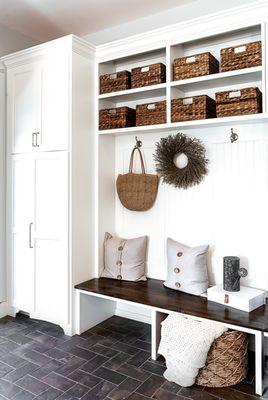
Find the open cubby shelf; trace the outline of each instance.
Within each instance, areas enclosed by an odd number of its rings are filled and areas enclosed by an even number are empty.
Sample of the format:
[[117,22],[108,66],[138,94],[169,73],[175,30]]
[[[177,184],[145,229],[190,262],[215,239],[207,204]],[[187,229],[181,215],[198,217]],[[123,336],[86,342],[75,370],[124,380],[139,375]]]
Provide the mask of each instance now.
[[[263,65],[249,68],[218,73],[182,80],[173,81],[173,63],[176,58],[192,55],[209,51],[220,61],[220,49],[261,40],[264,47],[265,42],[264,31],[261,25],[254,25],[227,32],[180,43],[167,43],[165,47],[139,54],[135,54],[99,63],[99,76],[106,73],[113,73],[122,70],[130,70],[135,67],[161,62],[166,65],[166,83],[105,94],[97,94],[98,110],[126,106],[136,109],[136,105],[166,100],[167,123],[159,125],[137,126],[126,128],[103,130],[98,131],[99,135],[110,134],[108,135],[129,134],[139,132],[160,132],[180,128],[190,128],[206,126],[223,126],[232,123],[249,123],[267,120],[267,103],[265,81],[265,59],[263,55]],[[245,115],[230,117],[171,123],[171,100],[173,99],[205,94],[215,99],[215,93],[219,91],[242,89],[249,87],[258,87],[263,95],[263,110],[261,114]]]

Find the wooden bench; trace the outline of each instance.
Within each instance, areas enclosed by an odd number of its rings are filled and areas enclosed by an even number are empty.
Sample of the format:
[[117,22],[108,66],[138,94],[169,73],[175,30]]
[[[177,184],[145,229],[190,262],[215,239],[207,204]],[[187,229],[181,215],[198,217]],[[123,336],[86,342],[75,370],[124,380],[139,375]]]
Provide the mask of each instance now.
[[172,290],[164,287],[162,281],[154,279],[149,279],[144,282],[129,282],[100,278],[90,280],[77,285],[75,287],[77,294],[77,318],[76,333],[80,334],[115,314],[116,303],[121,302],[131,304],[145,308],[151,312],[152,342],[151,352],[153,360],[157,358],[157,351],[160,340],[161,322],[170,312],[177,312],[188,317],[196,319],[201,321],[205,319],[222,323],[229,328],[245,332],[254,336],[255,356],[255,371],[256,375],[255,384],[255,390],[257,394],[261,395],[263,391],[263,337],[268,335],[268,306],[263,306],[249,313],[223,306],[214,302],[209,301],[204,297],[195,296]]

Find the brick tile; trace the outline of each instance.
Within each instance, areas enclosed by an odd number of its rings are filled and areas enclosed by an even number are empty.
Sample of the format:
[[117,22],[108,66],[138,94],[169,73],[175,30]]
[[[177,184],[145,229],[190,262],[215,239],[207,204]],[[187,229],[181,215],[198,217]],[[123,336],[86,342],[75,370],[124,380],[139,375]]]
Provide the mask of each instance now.
[[74,357],[74,356],[69,353],[66,352],[62,350],[57,348],[55,348],[48,350],[46,353],[46,355],[64,363],[66,363]]
[[127,361],[128,363],[129,364],[134,366],[139,367],[146,361],[150,358],[151,354],[148,352],[140,350],[138,353],[133,356]]
[[27,351],[23,356],[24,359],[31,362],[36,364],[40,366],[42,366],[48,363],[52,360],[51,358],[45,355],[40,353],[33,350],[29,350],[31,351]]
[[38,367],[37,365],[32,363],[26,362],[25,364],[9,373],[4,377],[4,379],[10,382],[14,382],[13,383],[20,379],[26,375],[35,371]]
[[0,357],[1,360],[5,363],[12,367],[16,367],[17,368],[25,364],[26,360],[18,356],[11,353],[7,353],[9,354],[6,354],[2,357]]
[[112,349],[101,345],[99,344],[96,345],[91,348],[91,350],[92,352],[103,355],[107,357],[113,357],[118,354],[118,351]]
[[90,390],[89,387],[83,386],[79,384],[75,384],[74,386],[67,391],[62,394],[62,395],[58,397],[58,400],[63,400],[78,399],[85,398],[82,396],[85,396],[88,392]]
[[33,340],[20,333],[14,333],[8,336],[9,341],[10,340],[16,343],[16,344],[23,345],[32,341]]
[[176,383],[171,382],[167,381],[161,386],[163,387],[160,387],[166,391],[168,391],[176,394],[181,390],[181,386],[176,384]]
[[78,369],[68,375],[68,378],[76,382],[91,388],[93,387],[101,381],[101,379],[97,377]]
[[143,369],[149,372],[153,373],[157,375],[163,376],[164,371],[166,370],[166,366],[156,363],[150,361],[146,361],[142,366],[142,370]]
[[103,340],[103,336],[97,335],[91,335],[81,342],[82,343],[77,344],[77,346],[82,348],[89,349],[96,344],[102,340]]
[[35,395],[25,390],[22,390],[16,394],[12,399],[13,400],[31,400],[35,398]]
[[95,371],[94,370],[94,375],[98,376],[99,377],[117,385],[124,381],[126,377],[118,372],[105,368],[103,366],[101,367]]
[[132,343],[132,346],[140,349],[141,350],[150,351],[151,347],[151,344],[148,342],[143,341],[139,339],[137,340],[136,341]]
[[29,375],[27,375],[25,376],[16,382],[16,385],[36,395],[38,395],[40,394],[49,388],[49,386],[43,382]]
[[128,396],[137,389],[140,384],[141,386],[141,382],[131,378],[128,378],[124,381],[118,386],[109,394],[109,398],[110,398],[113,400],[120,400],[128,398]]
[[136,391],[139,393],[147,396],[150,397],[161,387],[165,380],[164,378],[155,375],[151,375]]
[[35,400],[54,400],[59,398],[59,397],[63,392],[57,389],[53,388],[49,388],[44,392],[36,397],[35,396]]
[[135,348],[126,344],[119,342],[118,342],[114,344],[113,343],[112,348],[119,351],[124,352],[130,355],[134,355],[137,354],[138,351],[137,348]]
[[[185,398],[186,397],[179,395],[181,394],[176,394],[168,391],[162,390],[164,389],[159,389],[152,397],[153,399],[162,400],[184,400]],[[203,399],[205,400],[205,398]]]
[[[95,357],[86,363],[79,368],[86,372],[92,372],[98,368],[110,359],[106,357],[101,355],[96,355]],[[61,373],[60,371],[59,373]]]
[[[82,368],[87,362],[86,360],[73,356],[72,358],[68,360],[68,362],[63,364],[60,368],[57,369],[57,373],[61,375],[66,376],[73,372],[74,371],[78,368]],[[87,363],[91,363],[91,360],[90,362]]]
[[13,369],[13,368],[8,365],[1,362],[0,363],[0,378],[4,377],[6,375],[15,369]]
[[2,379],[0,379],[0,395],[4,396],[9,399],[10,399],[16,395],[17,393],[21,391],[21,390],[19,387],[14,384],[7,381],[5,381]]
[[114,370],[117,370],[121,365],[129,360],[129,355],[125,353],[119,353],[114,357],[110,358],[104,365],[104,367]]
[[150,377],[151,374],[144,370],[140,368],[126,364],[124,364],[120,367],[119,367],[117,371],[127,376],[138,380],[142,382],[143,382]]
[[129,398],[128,396],[128,400],[141,400],[150,399],[149,397],[141,395],[142,394],[137,393],[133,393],[132,396],[131,394]]
[[115,387],[115,385],[110,382],[104,381],[102,381],[87,393],[83,398],[83,400],[103,400]]
[[41,379],[50,373],[53,372],[57,371],[63,364],[57,360],[53,360],[53,358],[50,362],[39,368],[30,373],[30,375],[36,377],[37,379]]
[[54,372],[50,373],[50,374],[43,378],[42,379],[43,382],[57,389],[64,391],[66,391],[76,384],[75,383],[75,382]]

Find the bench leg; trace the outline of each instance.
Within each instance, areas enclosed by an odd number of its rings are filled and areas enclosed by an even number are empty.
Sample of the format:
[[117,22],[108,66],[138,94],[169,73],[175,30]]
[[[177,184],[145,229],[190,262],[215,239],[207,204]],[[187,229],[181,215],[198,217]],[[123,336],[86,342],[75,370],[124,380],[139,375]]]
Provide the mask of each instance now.
[[255,335],[255,393],[261,396],[263,392],[263,356],[263,336],[262,332],[256,332]]
[[76,334],[80,334],[93,327],[105,320],[111,317],[115,314],[116,305],[116,301],[99,297],[92,296],[78,291],[76,301]]

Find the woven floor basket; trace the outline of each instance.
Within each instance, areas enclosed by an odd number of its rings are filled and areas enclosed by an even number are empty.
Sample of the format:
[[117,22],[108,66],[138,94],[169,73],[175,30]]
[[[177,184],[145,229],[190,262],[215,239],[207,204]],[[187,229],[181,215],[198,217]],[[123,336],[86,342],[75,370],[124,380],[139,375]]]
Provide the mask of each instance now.
[[213,343],[208,353],[208,354],[205,366],[200,370],[195,383],[198,385],[210,387],[225,387],[234,385],[245,379],[247,374],[248,358],[248,338],[245,333],[236,331],[227,331],[217,339]]
[[[132,211],[146,211],[152,207],[155,201],[158,189],[158,183],[159,179],[157,175],[149,174],[145,173],[145,168],[143,159],[141,151],[138,147],[134,147],[131,154],[130,161],[129,172],[126,174],[119,174],[116,183],[117,190],[119,198],[123,206],[128,209]],[[139,174],[131,172],[133,171],[134,154],[137,149],[140,157],[142,172]]]

